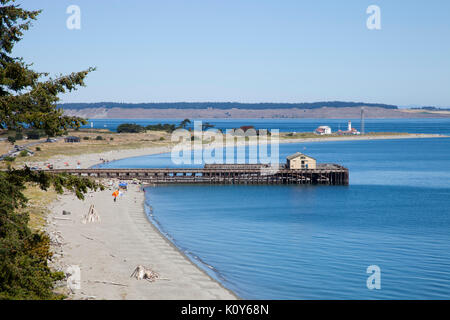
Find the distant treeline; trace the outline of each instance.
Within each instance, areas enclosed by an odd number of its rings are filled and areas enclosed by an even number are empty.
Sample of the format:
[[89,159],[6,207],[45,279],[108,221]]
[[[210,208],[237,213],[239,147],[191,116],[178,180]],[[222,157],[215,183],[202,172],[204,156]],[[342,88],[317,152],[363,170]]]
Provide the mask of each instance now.
[[338,108],[363,106],[372,107],[379,107],[389,109],[398,109],[396,105],[379,104],[359,102],[326,101],[328,102],[299,103],[249,103],[227,102],[182,102],[160,103],[116,103],[110,102],[88,103],[65,103],[58,106],[67,109],[73,109],[77,110],[91,108],[105,108],[109,109],[114,108],[119,108],[130,109],[134,108],[153,109],[205,109],[209,108],[220,109],[230,109],[234,108],[241,109],[288,109],[292,108],[307,109],[314,109],[324,107],[334,107]]
[[415,110],[420,110],[437,111],[444,111],[449,110],[445,108],[441,108],[432,106],[425,106],[423,107],[415,107],[410,109]]
[[131,123],[123,123],[125,124],[120,124],[117,128],[117,132],[120,133],[138,133],[143,132],[147,130],[156,131],[165,131],[170,133],[174,131],[176,128],[176,126],[172,124],[162,124],[143,126],[137,124]]
[[[126,123],[120,124],[117,128],[117,133],[138,133],[143,132],[147,130],[154,131],[165,131],[170,133],[180,128],[186,128],[192,122],[188,119],[184,119],[179,126],[172,124],[163,124],[159,123],[159,124],[143,126],[133,123]],[[215,126],[208,123],[205,124],[203,124],[203,127],[208,126],[209,129]]]

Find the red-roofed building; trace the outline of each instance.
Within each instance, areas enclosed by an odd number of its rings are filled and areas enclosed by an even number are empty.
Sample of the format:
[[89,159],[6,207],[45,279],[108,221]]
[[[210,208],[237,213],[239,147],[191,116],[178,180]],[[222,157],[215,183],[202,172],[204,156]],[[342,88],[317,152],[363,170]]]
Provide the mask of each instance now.
[[328,126],[321,126],[316,129],[315,129],[314,133],[320,135],[327,135],[332,133],[331,128]]

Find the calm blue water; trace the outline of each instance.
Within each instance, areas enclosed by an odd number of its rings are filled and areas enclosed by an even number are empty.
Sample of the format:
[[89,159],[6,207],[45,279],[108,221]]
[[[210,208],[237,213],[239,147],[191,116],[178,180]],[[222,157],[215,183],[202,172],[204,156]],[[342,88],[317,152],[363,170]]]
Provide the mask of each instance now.
[[[340,129],[345,130],[349,119],[199,119],[204,123],[209,122],[219,129],[228,129],[237,128],[244,125],[252,125],[257,129],[278,129],[282,132],[311,132],[321,125],[329,125],[334,132]],[[450,134],[450,118],[448,119],[365,119],[365,126],[366,132],[398,132],[421,133],[437,133]],[[85,128],[91,127],[91,121],[94,128],[106,128],[115,131],[118,125],[122,123],[134,123],[146,126],[146,125],[161,123],[175,124],[177,125],[183,120],[179,119],[91,119]],[[353,127],[360,129],[360,119],[351,119]]]
[[[338,162],[350,168],[350,186],[221,186],[179,185],[148,187],[147,192],[147,205],[153,207],[152,220],[176,245],[227,287],[246,299],[450,299],[450,139],[425,139],[316,143],[280,145],[280,159],[299,150],[316,157],[320,162]],[[148,167],[167,166],[168,157],[160,155],[129,159],[125,162],[127,167]],[[381,269],[381,290],[368,290],[366,268],[371,265],[378,265]]]

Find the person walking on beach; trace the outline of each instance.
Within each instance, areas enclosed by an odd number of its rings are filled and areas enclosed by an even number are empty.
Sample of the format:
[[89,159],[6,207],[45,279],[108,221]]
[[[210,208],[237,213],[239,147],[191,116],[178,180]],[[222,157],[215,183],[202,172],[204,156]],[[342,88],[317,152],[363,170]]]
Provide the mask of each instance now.
[[115,191],[114,191],[112,195],[113,195],[114,199],[114,201],[115,203],[119,194],[119,191],[117,190]]

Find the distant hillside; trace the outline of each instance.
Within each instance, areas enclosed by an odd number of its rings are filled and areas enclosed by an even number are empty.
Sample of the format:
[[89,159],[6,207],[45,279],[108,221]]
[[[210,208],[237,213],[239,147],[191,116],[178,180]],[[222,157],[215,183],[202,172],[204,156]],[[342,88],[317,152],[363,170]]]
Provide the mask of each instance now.
[[290,109],[294,108],[303,109],[316,109],[325,107],[342,108],[366,106],[367,107],[375,107],[387,109],[398,109],[398,107],[393,105],[356,102],[328,101],[324,102],[302,103],[249,103],[227,102],[184,102],[162,103],[116,103],[110,102],[88,103],[69,103],[61,104],[60,107],[67,109],[77,110],[90,109],[98,109],[96,108],[107,109],[117,108],[124,109],[206,109],[210,108],[215,109],[244,109],[248,110],[275,109]]

